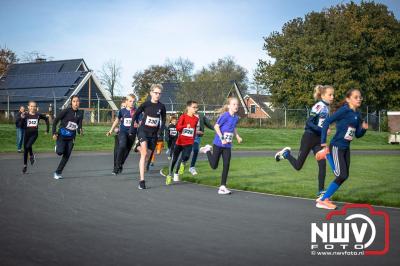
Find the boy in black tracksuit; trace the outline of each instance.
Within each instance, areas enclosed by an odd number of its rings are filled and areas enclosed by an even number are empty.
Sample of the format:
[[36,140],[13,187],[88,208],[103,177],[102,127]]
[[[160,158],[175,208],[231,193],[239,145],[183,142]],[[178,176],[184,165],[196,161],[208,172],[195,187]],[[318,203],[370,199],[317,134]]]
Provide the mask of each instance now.
[[178,137],[178,133],[176,129],[176,124],[177,120],[176,117],[171,117],[170,122],[170,123],[166,129],[165,135],[168,147],[168,151],[167,152],[169,161],[171,159],[175,145],[176,141]]

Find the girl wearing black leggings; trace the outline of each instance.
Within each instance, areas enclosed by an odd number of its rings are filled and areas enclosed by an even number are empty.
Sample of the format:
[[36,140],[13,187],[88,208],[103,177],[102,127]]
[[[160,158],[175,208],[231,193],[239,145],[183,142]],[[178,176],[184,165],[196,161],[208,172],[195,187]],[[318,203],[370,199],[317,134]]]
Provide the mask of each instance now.
[[[287,159],[295,170],[301,170],[310,151],[313,151],[314,155],[321,150],[321,132],[324,121],[329,117],[329,106],[332,102],[334,98],[334,88],[331,86],[327,86],[317,85],[314,90],[314,99],[319,100],[312,108],[308,119],[306,122],[305,131],[302,137],[297,159],[291,155],[291,147],[287,147],[276,153],[275,158],[277,162],[283,159]],[[318,162],[319,171],[318,174],[318,191],[317,196],[320,197],[324,192],[324,186],[326,174],[326,163],[324,159]]]
[[[56,152],[60,157],[62,154],[62,158],[56,170],[53,175],[54,179],[62,179],[62,172],[70,157],[74,145],[74,141],[77,133],[83,135],[82,123],[83,117],[83,111],[79,110],[79,105],[80,103],[78,95],[73,95],[70,100],[72,106],[60,112],[54,120],[52,129],[53,139],[56,140]],[[60,121],[60,127],[58,131],[56,131],[57,125]]]
[[207,145],[199,149],[201,153],[206,153],[208,158],[209,163],[212,169],[217,169],[221,155],[223,159],[223,169],[221,179],[221,184],[217,193],[221,195],[231,194],[231,191],[226,188],[228,174],[230,165],[231,154],[231,150],[233,138],[235,135],[239,144],[242,142],[242,138],[237,134],[236,126],[239,120],[238,116],[236,114],[238,110],[239,104],[238,98],[233,97],[229,97],[227,103],[221,110],[222,114],[218,119],[214,127],[216,134],[213,142],[213,146]]
[[33,100],[28,103],[28,112],[20,114],[21,118],[19,121],[20,124],[19,127],[24,129],[24,151],[23,160],[24,164],[22,172],[25,174],[27,170],[27,166],[28,152],[30,156],[30,162],[32,166],[35,162],[35,158],[32,147],[36,140],[38,136],[38,130],[39,120],[41,119],[45,121],[47,126],[46,131],[46,135],[49,131],[49,121],[47,116],[43,114],[36,113],[37,105]]

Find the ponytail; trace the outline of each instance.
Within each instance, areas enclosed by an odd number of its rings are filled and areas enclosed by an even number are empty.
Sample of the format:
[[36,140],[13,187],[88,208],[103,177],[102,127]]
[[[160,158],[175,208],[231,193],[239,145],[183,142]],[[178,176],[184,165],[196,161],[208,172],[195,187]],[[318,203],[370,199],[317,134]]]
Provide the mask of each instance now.
[[332,90],[334,89],[333,86],[329,85],[316,85],[314,89],[314,93],[313,96],[315,100],[320,100],[322,99],[322,95],[324,95],[327,89],[332,89]]
[[351,88],[353,89],[350,89],[346,92],[345,97],[344,99],[339,102],[336,106],[335,111],[342,107],[347,103],[346,99],[350,98],[354,91],[360,91],[360,90],[356,88]]
[[217,113],[220,114],[227,112],[229,109],[229,107],[228,107],[231,101],[235,99],[238,100],[238,98],[233,96],[229,96],[231,97],[228,97],[225,103],[221,108],[217,110]]

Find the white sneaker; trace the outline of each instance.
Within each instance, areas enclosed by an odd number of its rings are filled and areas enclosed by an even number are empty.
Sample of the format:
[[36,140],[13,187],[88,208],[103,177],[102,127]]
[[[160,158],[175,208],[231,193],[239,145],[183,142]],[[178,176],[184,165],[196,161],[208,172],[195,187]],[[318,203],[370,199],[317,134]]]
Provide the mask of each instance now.
[[190,173],[194,176],[198,174],[195,167],[190,167],[189,170]]
[[173,181],[175,182],[179,182],[180,181],[179,174],[174,173]]
[[207,144],[208,145],[204,145],[206,146],[200,148],[199,152],[202,153],[207,153],[207,152],[212,150],[212,146]]
[[280,151],[275,154],[275,158],[277,162],[281,160],[286,159],[284,156],[285,153],[290,153],[291,149],[290,147],[286,147],[284,148]]
[[58,175],[55,171],[53,177],[53,178],[58,180],[59,179],[63,179],[63,178],[59,173]]
[[231,194],[231,191],[226,188],[226,187],[222,185],[222,186],[219,187],[218,194],[220,195],[224,195]]
[[171,150],[167,149],[166,154],[168,155],[170,151]]

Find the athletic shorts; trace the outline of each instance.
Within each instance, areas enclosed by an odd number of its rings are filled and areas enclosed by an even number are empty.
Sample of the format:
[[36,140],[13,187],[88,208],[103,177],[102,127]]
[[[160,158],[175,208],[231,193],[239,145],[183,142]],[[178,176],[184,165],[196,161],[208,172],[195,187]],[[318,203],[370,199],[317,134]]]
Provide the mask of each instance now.
[[147,145],[148,149],[153,150],[154,150],[156,146],[157,138],[156,136],[148,136],[144,130],[142,129],[144,128],[139,128],[137,132],[137,138],[140,143],[145,142],[147,142]]

